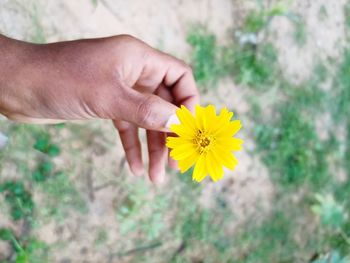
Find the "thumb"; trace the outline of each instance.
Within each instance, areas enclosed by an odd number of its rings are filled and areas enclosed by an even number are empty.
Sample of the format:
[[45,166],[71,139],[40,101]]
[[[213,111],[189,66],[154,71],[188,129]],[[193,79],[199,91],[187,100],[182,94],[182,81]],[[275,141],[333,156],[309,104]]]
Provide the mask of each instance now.
[[128,110],[125,109],[123,115],[123,119],[133,123],[140,127],[150,130],[160,131],[165,132],[169,132],[169,122],[175,123],[177,122],[175,113],[177,108],[175,105],[167,101],[156,95],[152,94],[143,93],[135,92],[129,99],[129,103],[131,107],[127,107]]

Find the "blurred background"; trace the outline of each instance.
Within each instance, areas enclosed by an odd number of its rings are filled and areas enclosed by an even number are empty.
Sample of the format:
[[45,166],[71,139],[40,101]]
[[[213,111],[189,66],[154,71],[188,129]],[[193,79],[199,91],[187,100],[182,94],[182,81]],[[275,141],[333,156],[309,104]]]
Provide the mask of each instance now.
[[350,199],[350,106],[350,2],[343,0],[179,0],[166,1],[136,0],[130,1],[114,0],[0,0],[0,32],[14,38],[41,43],[128,33],[140,38],[154,47],[177,56],[191,64],[202,95],[202,103],[229,107],[243,123],[243,130],[236,136],[245,139],[244,150],[236,154],[239,164],[234,172],[228,171],[223,180],[217,183],[206,180],[200,184],[191,182],[191,171],[181,175],[168,170],[166,185],[154,187],[146,177],[136,179],[129,171],[118,136],[110,121],[95,121],[43,126],[19,124],[0,118],[0,262],[58,262],[62,263],[95,262],[289,262],[350,263]]

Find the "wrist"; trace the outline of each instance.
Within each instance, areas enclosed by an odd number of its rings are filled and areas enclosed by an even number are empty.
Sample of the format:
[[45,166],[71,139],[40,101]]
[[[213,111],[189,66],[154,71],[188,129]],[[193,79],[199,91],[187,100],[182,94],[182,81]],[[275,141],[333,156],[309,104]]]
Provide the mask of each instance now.
[[32,62],[31,56],[34,46],[33,44],[23,42],[11,39],[0,35],[0,113],[7,116],[16,115],[22,115],[26,109],[25,105],[28,105],[32,94],[29,83],[31,82],[31,75],[30,71]]

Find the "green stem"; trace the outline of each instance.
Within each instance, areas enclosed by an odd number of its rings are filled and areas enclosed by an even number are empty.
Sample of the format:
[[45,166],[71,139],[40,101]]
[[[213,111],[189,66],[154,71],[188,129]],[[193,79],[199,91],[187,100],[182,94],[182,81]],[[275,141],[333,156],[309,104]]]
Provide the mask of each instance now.
[[340,234],[341,236],[348,245],[350,246],[350,237],[348,237],[341,229]]

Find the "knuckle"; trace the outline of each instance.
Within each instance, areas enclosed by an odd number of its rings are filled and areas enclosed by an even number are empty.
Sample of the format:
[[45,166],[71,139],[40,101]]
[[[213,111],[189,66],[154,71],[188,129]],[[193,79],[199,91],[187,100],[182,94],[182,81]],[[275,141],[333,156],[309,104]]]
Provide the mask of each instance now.
[[192,67],[189,65],[185,63],[184,64],[183,66],[185,74],[192,74],[193,72]]
[[184,60],[178,59],[178,61],[180,65],[182,68],[186,68],[188,66],[186,62]]
[[136,112],[136,123],[144,127],[148,127],[152,126],[153,122],[152,119],[152,106],[156,99],[151,96],[149,96],[143,100],[142,101],[138,106]]

